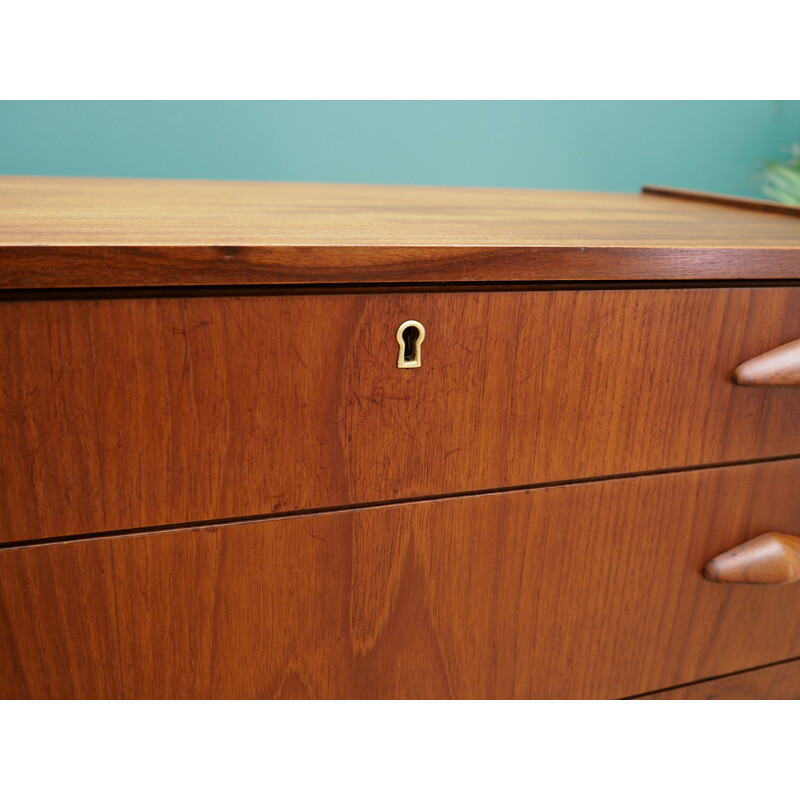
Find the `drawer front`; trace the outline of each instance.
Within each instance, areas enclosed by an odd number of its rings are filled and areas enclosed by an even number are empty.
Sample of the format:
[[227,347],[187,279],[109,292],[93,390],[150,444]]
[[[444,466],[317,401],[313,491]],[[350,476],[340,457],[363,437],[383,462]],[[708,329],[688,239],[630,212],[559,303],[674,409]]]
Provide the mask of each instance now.
[[0,552],[0,695],[7,697],[359,697],[558,698],[625,697],[800,656],[800,582],[783,586],[726,585],[703,580],[701,570],[710,558],[768,530],[800,535],[800,459],[722,468],[210,527],[11,548]]
[[646,695],[639,699],[660,700],[707,700],[711,699],[746,700],[800,700],[800,660],[794,660],[789,662],[770,666],[685,686]]
[[[4,433],[0,454],[0,538],[16,540],[201,521],[496,488],[795,454],[800,453],[800,388],[748,388],[732,385],[731,374],[739,363],[800,335],[800,288],[499,292],[419,294],[214,297],[7,302],[0,313],[0,416]],[[426,329],[419,369],[398,369],[397,326],[409,319],[419,320]]]

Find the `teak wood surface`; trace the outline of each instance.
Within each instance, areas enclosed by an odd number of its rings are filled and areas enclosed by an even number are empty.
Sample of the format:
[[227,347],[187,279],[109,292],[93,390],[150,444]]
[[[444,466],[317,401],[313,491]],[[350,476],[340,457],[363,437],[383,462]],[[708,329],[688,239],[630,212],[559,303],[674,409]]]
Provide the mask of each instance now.
[[[0,177],[0,697],[796,697],[800,672],[800,584],[767,586],[713,583],[701,577],[708,560],[772,530],[791,543],[800,532],[800,392],[785,364],[800,330],[800,218],[782,206],[652,187],[643,195],[479,189]],[[424,325],[420,368],[398,369],[398,326],[408,319]]]
[[[800,454],[800,388],[745,389],[731,383],[732,370],[744,360],[800,336],[800,288],[712,289],[254,296],[10,302],[0,305],[1,415],[4,441],[0,453],[0,540],[33,539],[351,505]],[[420,369],[397,369],[397,327],[407,319],[419,320],[426,328]]]
[[195,529],[21,547],[0,551],[0,697],[95,697],[596,698],[629,696],[800,656],[800,584],[776,587],[722,585],[703,580],[700,569],[712,555],[775,527],[800,535],[800,460],[711,469]]
[[757,279],[800,279],[800,220],[779,214],[649,195],[495,189],[72,178],[0,177],[0,289],[266,284],[389,283],[479,281],[557,281]]
[[638,699],[657,700],[745,700],[749,699],[772,700],[800,700],[800,660],[795,660],[766,667],[646,695]]

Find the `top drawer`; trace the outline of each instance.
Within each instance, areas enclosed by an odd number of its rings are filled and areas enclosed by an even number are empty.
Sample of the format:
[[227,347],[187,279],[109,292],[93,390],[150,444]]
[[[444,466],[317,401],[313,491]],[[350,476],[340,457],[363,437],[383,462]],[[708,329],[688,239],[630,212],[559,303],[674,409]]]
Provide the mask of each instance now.
[[[216,296],[5,302],[0,307],[0,422],[0,539],[29,539],[467,491],[800,453],[800,388],[745,388],[732,385],[731,372],[740,362],[800,336],[800,288],[723,289],[413,293],[332,295]],[[398,369],[397,329],[409,318],[423,323],[426,332],[419,369]]]

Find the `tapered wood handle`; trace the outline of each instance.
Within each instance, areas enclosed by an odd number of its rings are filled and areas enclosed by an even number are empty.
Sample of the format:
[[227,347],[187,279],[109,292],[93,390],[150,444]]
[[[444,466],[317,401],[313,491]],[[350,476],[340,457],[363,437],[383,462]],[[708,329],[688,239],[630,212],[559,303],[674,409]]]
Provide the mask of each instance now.
[[710,581],[732,583],[761,584],[789,584],[800,580],[800,537],[774,532],[770,532],[757,537],[712,559],[703,569],[703,576]]
[[748,360],[737,367],[733,375],[733,382],[741,386],[800,386],[800,339],[797,339]]

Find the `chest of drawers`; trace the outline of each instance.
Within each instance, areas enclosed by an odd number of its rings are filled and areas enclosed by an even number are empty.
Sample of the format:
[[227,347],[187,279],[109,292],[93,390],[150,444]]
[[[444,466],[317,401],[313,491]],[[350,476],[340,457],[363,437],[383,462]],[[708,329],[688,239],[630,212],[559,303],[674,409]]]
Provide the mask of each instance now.
[[603,698],[637,696],[797,696],[800,690],[800,478],[800,236],[800,219],[782,207],[726,204],[725,198],[390,187],[23,178],[0,178],[0,697]]

